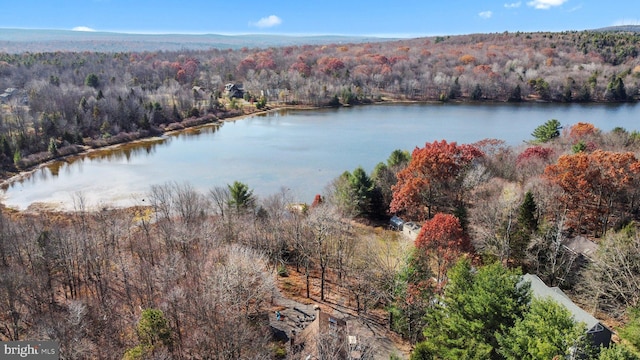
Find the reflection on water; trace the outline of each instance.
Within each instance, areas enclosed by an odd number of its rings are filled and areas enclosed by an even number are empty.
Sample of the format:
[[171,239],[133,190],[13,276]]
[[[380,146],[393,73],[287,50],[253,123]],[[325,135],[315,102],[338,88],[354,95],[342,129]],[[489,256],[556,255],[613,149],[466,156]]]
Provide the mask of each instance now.
[[224,123],[217,123],[213,124],[208,124],[196,127],[188,128],[177,132],[171,133],[166,136],[176,138],[193,137],[197,137],[201,135],[213,134],[217,131],[222,127]]
[[156,151],[156,147],[167,142],[167,138],[153,138],[141,141],[129,143],[93,150],[86,154],[77,155],[71,156],[62,160],[48,163],[40,169],[35,170],[31,176],[21,177],[16,181],[8,185],[12,187],[16,184],[23,184],[26,182],[48,181],[50,177],[58,177],[63,170],[65,175],[70,175],[74,169],[80,173],[83,173],[83,165],[85,161],[112,162],[123,162],[130,163],[133,157],[148,156],[152,156]]
[[140,155],[150,156],[154,154],[157,146],[166,142],[166,138],[154,138],[142,141],[123,144],[117,146],[109,147],[101,149],[97,149],[87,154],[82,156],[82,159],[87,158],[91,160],[108,161],[120,161],[124,160],[129,163],[133,156],[142,156]]
[[579,122],[590,122],[605,132],[619,126],[631,131],[636,129],[640,106],[626,104],[618,106],[541,104],[490,104],[484,105],[450,104],[428,105],[422,104],[369,106],[311,111],[290,110],[279,111],[235,121],[226,121],[222,127],[208,125],[171,133],[160,138],[96,150],[84,156],[71,157],[38,169],[30,176],[17,180],[5,189],[5,205],[23,209],[35,202],[44,202],[70,208],[72,194],[82,191],[89,204],[130,205],[145,197],[151,186],[168,182],[189,183],[203,194],[215,186],[224,186],[238,180],[248,184],[258,196],[269,196],[287,187],[296,201],[311,202],[316,194],[321,193],[328,183],[345,171],[361,166],[369,172],[395,149],[411,150],[428,142],[444,139],[461,143],[471,143],[487,138],[501,139],[517,147],[530,138],[533,130],[551,118],[556,118],[566,127]]
[[60,161],[56,161],[58,162],[51,163],[48,167],[52,176],[58,176],[60,169],[63,166],[64,162]]

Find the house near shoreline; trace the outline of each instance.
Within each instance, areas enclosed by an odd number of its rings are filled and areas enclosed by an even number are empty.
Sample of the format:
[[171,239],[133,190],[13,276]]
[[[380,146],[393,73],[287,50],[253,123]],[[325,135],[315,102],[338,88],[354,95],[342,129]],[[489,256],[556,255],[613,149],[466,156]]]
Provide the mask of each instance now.
[[238,84],[231,83],[227,83],[225,86],[225,95],[229,98],[243,98],[244,94],[244,90],[242,89],[242,85]]
[[522,282],[526,281],[530,282],[531,286],[532,295],[537,298],[550,298],[559,304],[563,305],[572,315],[575,321],[585,324],[585,332],[589,337],[593,346],[597,348],[602,346],[607,347],[611,344],[612,331],[604,325],[592,315],[578,306],[561,290],[557,287],[548,287],[538,276],[531,274],[526,274],[522,276]]

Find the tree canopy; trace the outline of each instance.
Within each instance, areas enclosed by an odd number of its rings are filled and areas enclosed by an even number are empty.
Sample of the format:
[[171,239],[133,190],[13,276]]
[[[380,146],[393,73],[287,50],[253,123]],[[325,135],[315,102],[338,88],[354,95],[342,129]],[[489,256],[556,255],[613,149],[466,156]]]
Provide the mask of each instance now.
[[528,284],[520,284],[520,271],[507,269],[500,264],[496,263],[474,269],[470,261],[465,259],[458,262],[448,271],[448,280],[443,296],[437,299],[433,308],[427,312],[427,324],[424,329],[423,352],[428,352],[436,359],[498,359],[498,337],[502,335],[522,317],[530,301],[530,292]]
[[403,166],[410,162],[411,156],[408,151],[404,150],[397,149],[392,152],[387,160],[387,165],[390,167]]
[[436,212],[447,212],[452,213],[462,205],[463,199],[463,193],[462,182],[464,175],[474,160],[483,156],[482,152],[476,147],[472,145],[459,145],[454,142],[449,143],[445,140],[430,143],[426,143],[424,148],[416,148],[413,152],[408,166],[397,174],[398,180],[397,184],[392,187],[393,197],[390,207],[390,211],[396,213],[405,213],[410,219],[422,220],[431,218]]
[[629,320],[627,324],[620,329],[619,333],[620,337],[629,343],[636,351],[640,351],[640,305],[638,306],[629,308],[627,312],[628,312]]
[[635,353],[625,345],[620,343],[619,344],[611,345],[610,347],[601,349],[598,360],[639,360],[640,356]]
[[93,88],[97,88],[99,85],[99,79],[97,75],[93,73],[91,73],[87,75],[85,79],[85,85],[89,86]]
[[230,203],[229,205],[233,207],[238,211],[246,210],[254,205],[255,199],[253,192],[248,185],[238,181],[236,181],[231,185],[227,185],[230,192]]
[[462,254],[471,250],[471,246],[468,237],[464,232],[458,218],[453,215],[438,213],[432,219],[425,221],[415,241],[416,249],[418,253],[417,258],[422,258],[429,263],[434,265],[437,271],[436,276],[438,283],[444,280],[446,271],[450,266],[452,262],[459,258]]
[[498,352],[508,360],[518,360],[522,359],[533,360],[544,360],[560,358],[570,355],[572,351],[576,351],[584,345],[583,341],[585,330],[584,324],[575,322],[570,312],[563,306],[551,299],[540,299],[534,298],[528,311],[524,313],[523,318],[517,320],[513,327],[508,328],[505,333],[497,336],[499,347]]
[[590,153],[584,152],[561,156],[555,164],[547,166],[544,173],[545,177],[554,184],[560,186],[564,191],[560,196],[558,200],[566,206],[569,225],[581,231],[586,230],[590,231],[596,236],[604,234],[610,227],[610,218],[623,219],[637,208],[633,200],[636,188],[640,179],[640,163],[632,152],[625,153],[597,150]]
[[158,309],[149,308],[143,310],[138,323],[136,330],[139,340],[139,345],[126,351],[123,359],[129,360],[149,358],[162,347],[165,346],[169,349],[173,346],[172,333],[167,320],[163,312]]
[[545,143],[551,140],[560,136],[560,129],[562,129],[560,122],[556,119],[550,119],[542,125],[538,126],[532,133],[531,135],[535,138],[535,142],[541,143]]

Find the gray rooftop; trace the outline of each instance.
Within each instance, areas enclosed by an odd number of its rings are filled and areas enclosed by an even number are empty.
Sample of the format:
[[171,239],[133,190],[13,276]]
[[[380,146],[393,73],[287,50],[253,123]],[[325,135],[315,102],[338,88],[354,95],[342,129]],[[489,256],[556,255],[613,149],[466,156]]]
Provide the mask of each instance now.
[[578,236],[568,241],[565,247],[574,253],[579,254],[585,256],[589,258],[598,250],[598,246],[595,242],[591,241],[586,238],[581,236]]
[[571,301],[568,296],[557,287],[548,287],[538,276],[531,274],[525,274],[523,277],[523,281],[529,281],[531,284],[532,295],[537,298],[542,299],[549,297],[558,303],[561,304],[567,308],[573,316],[574,320],[578,322],[582,322],[586,324],[587,330],[591,330],[599,326],[603,326],[600,321]]

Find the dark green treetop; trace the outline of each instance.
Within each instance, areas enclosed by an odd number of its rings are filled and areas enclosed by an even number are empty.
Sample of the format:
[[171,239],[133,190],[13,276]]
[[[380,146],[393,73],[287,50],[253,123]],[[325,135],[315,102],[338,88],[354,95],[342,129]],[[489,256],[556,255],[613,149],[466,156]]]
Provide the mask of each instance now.
[[562,127],[559,121],[555,119],[550,119],[542,125],[538,126],[531,135],[535,138],[535,142],[541,143],[545,143],[551,140],[560,136],[560,130]]

